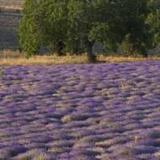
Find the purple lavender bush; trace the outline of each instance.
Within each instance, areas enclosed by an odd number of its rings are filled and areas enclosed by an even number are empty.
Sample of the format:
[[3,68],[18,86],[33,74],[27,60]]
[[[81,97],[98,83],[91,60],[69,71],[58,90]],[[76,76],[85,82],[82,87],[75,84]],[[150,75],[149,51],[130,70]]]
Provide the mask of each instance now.
[[3,74],[0,75],[0,160],[44,159],[45,160],[160,160],[160,62],[156,61],[149,61],[147,62],[142,62],[115,64],[96,64],[74,65],[36,66],[19,66],[5,67],[1,68]]

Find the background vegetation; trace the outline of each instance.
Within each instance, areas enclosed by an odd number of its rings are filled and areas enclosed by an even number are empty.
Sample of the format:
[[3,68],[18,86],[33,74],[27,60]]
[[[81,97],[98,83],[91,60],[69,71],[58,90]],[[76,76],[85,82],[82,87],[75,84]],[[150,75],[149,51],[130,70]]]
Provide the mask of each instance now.
[[38,0],[34,1],[30,0],[26,0],[24,4],[23,17],[20,23],[19,32],[19,40],[21,48],[26,54],[28,57],[39,53],[39,49],[43,48],[47,49],[53,53],[57,53],[61,56],[67,52],[74,54],[79,54],[83,52],[87,52],[89,61],[95,61],[95,56],[93,53],[93,48],[94,44],[98,43],[102,44],[105,49],[116,52],[120,50],[125,54],[135,55],[136,54],[140,54],[147,58],[147,50],[153,48],[159,44],[160,38],[160,32],[159,28],[160,24],[160,5],[159,0],[94,0],[90,1],[86,0],[63,0],[59,1],[55,0]]

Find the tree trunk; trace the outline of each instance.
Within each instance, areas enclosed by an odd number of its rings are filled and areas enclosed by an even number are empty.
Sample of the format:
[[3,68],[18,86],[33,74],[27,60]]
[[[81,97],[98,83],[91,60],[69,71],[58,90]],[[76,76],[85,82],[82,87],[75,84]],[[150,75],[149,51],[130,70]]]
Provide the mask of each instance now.
[[96,57],[93,53],[93,47],[94,43],[89,41],[88,40],[87,49],[87,53],[88,61],[91,63],[95,63],[96,61]]
[[63,56],[64,54],[63,49],[64,51],[64,45],[63,41],[59,41],[57,45],[57,52],[59,56]]
[[148,58],[148,53],[144,52],[146,53],[143,53],[143,57],[146,58]]

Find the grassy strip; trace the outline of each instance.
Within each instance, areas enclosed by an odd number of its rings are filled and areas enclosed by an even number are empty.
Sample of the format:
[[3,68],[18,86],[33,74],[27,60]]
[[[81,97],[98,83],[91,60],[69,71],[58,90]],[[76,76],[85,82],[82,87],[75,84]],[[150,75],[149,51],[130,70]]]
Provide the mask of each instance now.
[[[3,53],[0,53],[0,65],[45,65],[64,64],[83,64],[88,63],[87,58],[87,57],[85,54],[76,56],[76,55],[59,56],[55,55],[47,56],[34,56],[28,59],[26,58],[21,54],[20,54],[17,52],[4,51]],[[113,56],[108,56],[100,55],[98,56],[97,57],[97,61],[100,63],[113,63],[132,62],[144,61],[153,60],[160,60],[160,57],[156,56],[154,56],[147,58],[139,57],[135,57]]]

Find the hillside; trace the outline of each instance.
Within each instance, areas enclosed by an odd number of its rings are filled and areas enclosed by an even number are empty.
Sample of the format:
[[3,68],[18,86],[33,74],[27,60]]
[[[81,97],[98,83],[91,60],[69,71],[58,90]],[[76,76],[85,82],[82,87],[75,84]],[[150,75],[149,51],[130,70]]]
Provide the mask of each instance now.
[[10,0],[8,1],[4,0],[0,0],[0,8],[14,9],[21,9],[22,8],[23,0]]
[[18,25],[20,17],[19,10],[21,10],[23,2],[23,0],[0,0],[0,34],[0,50],[5,49],[16,49],[18,45],[17,44],[17,37],[16,32]]
[[0,28],[0,50],[5,49],[16,49],[18,47],[17,38],[16,31],[17,33],[18,24],[20,19],[20,15],[21,14],[12,12],[6,11],[4,12],[0,12],[0,25],[1,23]]

